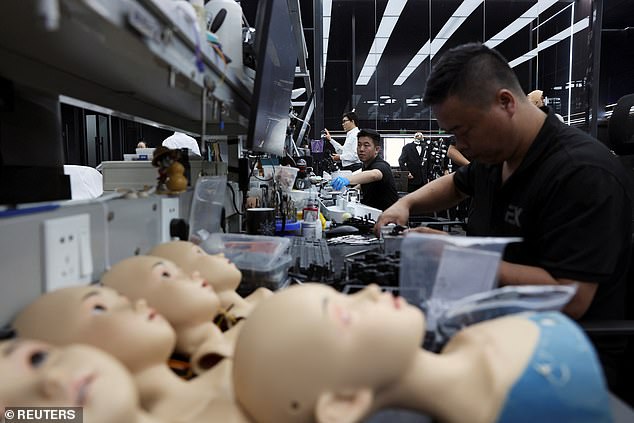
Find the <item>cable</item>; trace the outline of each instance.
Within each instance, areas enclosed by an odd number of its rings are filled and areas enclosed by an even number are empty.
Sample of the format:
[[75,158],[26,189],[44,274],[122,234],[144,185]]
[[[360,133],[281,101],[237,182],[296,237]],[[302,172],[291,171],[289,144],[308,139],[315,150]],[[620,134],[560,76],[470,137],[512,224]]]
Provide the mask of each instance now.
[[236,205],[236,196],[235,191],[231,184],[228,182],[227,181],[227,185],[231,191],[232,195],[232,204],[237,214],[241,216],[244,216],[244,213],[241,213],[238,209]]

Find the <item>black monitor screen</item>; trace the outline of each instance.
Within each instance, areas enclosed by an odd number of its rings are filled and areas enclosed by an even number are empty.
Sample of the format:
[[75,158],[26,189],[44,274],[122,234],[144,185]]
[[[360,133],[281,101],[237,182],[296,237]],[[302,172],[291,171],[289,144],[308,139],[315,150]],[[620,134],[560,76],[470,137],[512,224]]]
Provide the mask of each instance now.
[[256,74],[253,99],[248,132],[247,146],[249,150],[283,155],[287,129],[289,122],[289,111],[297,57],[296,43],[294,38],[287,0],[268,0],[259,2],[256,20]]

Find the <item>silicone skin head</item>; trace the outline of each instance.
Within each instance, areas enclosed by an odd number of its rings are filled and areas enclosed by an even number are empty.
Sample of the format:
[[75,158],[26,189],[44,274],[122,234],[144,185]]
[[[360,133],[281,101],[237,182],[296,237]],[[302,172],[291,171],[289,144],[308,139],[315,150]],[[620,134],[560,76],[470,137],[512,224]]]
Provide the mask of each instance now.
[[219,308],[219,300],[212,286],[204,280],[196,273],[190,276],[170,260],[152,256],[137,256],[121,260],[102,276],[101,283],[105,286],[110,287],[133,300],[144,299],[174,326],[190,325],[198,323],[212,321]]
[[164,362],[172,352],[175,344],[175,333],[167,321],[152,309],[148,308],[144,300],[133,303],[110,288],[95,286],[77,286],[60,289],[43,295],[22,310],[13,322],[13,326],[20,337],[38,339],[57,345],[65,345],[75,343],[89,344],[108,352],[118,359],[131,371]]
[[424,318],[420,311],[388,293],[381,293],[377,286],[370,286],[357,294],[346,296],[326,286],[317,284],[307,284],[283,290],[260,302],[242,328],[234,355],[233,381],[237,400],[256,422],[274,422],[278,423],[323,421],[334,403],[341,399],[347,404],[360,407],[352,421],[360,419],[371,409],[374,393],[395,383],[404,375],[420,348],[424,331]]
[[138,407],[138,395],[131,376],[123,366],[111,356],[93,347],[85,345],[72,345],[64,347],[54,347],[40,341],[17,339],[0,342],[0,372],[2,379],[0,386],[0,411],[9,406],[70,407],[83,407],[83,415],[84,421],[96,423],[107,423],[132,422]]
[[211,284],[218,293],[225,291],[235,291],[241,280],[241,271],[222,254],[218,254],[212,255],[208,254],[198,246],[188,241],[171,241],[160,244],[152,249],[148,254],[165,258],[174,262],[184,270],[190,273],[198,271],[207,282]]

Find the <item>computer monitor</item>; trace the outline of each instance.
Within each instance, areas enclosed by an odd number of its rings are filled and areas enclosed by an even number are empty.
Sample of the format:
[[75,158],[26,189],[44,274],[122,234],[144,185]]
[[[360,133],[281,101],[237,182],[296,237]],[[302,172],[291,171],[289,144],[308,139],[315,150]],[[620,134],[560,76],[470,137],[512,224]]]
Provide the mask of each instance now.
[[291,96],[294,80],[294,74],[297,61],[297,50],[287,0],[268,0],[258,2],[256,21],[256,74],[246,147],[252,151],[283,155],[288,125]]
[[62,141],[61,114],[58,96],[16,83],[0,76],[0,204],[5,205],[71,199],[70,179],[64,172],[64,146]]

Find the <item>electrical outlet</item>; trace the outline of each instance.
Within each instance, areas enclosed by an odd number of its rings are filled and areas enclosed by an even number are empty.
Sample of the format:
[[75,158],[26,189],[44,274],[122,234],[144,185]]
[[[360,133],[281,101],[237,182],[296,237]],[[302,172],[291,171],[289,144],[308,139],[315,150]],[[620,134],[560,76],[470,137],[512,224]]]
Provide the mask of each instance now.
[[93,270],[92,256],[90,238],[90,214],[80,214],[72,216],[50,219],[43,222],[44,289],[46,292],[67,286],[90,282]]
[[160,238],[161,242],[166,242],[171,240],[170,232],[170,224],[173,219],[179,219],[179,197],[171,197],[169,198],[160,198]]

